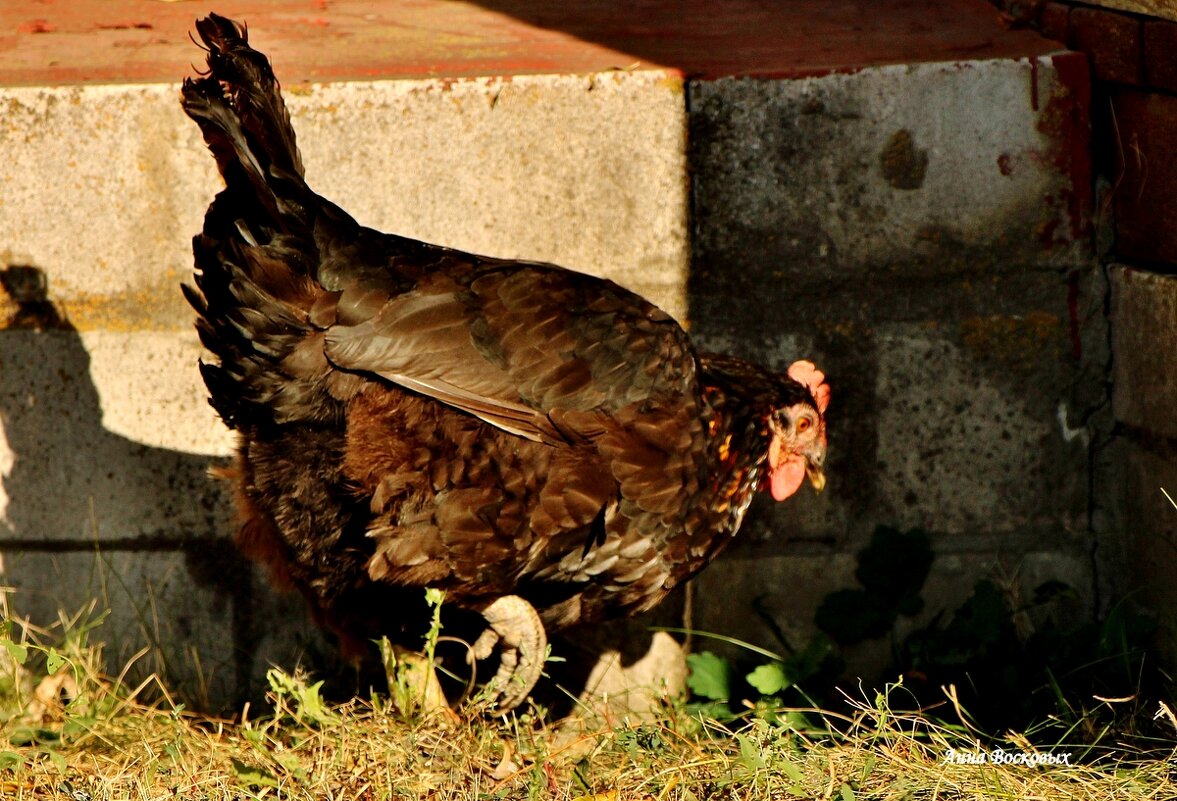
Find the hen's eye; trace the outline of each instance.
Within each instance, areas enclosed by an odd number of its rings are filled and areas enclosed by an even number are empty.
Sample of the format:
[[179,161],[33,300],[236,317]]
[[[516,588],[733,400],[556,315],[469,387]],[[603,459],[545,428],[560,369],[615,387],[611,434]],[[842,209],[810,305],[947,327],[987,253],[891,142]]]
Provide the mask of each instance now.
[[811,427],[812,421],[808,418],[803,417],[798,421],[796,425],[796,429],[798,433],[802,433],[806,431]]

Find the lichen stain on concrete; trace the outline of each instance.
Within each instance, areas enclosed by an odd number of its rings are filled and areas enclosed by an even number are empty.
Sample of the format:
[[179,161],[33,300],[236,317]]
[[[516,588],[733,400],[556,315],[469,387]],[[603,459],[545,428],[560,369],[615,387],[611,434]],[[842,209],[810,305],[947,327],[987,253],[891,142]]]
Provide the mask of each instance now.
[[[183,299],[178,287],[183,276],[175,270],[164,270],[160,276],[149,284],[110,294],[72,293],[56,297],[39,269],[15,265],[0,271],[6,278],[0,286],[0,331],[11,329],[51,330],[58,329],[85,331],[101,330],[121,332],[186,330],[192,325],[194,316]],[[42,282],[34,298],[23,286],[29,282],[14,283],[17,270],[36,272]]]
[[926,174],[928,163],[927,151],[916,147],[911,132],[906,129],[900,129],[889,137],[879,156],[882,173],[888,184],[897,189],[912,190],[922,187]]
[[1021,374],[1030,374],[1045,361],[1060,357],[1063,343],[1063,321],[1059,316],[1045,312],[1030,312],[1020,316],[976,316],[962,320],[960,326],[962,341],[966,349],[979,359],[991,362]]
[[658,88],[668,90],[676,97],[685,96],[686,92],[686,84],[682,75],[675,72],[666,72],[661,77],[656,80],[655,84]]

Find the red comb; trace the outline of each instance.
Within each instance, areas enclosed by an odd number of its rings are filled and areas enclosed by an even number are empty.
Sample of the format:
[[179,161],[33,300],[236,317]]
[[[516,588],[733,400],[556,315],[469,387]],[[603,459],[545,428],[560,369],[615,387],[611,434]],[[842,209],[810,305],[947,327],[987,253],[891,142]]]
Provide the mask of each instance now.
[[824,414],[828,406],[831,394],[830,386],[826,382],[826,377],[811,361],[801,360],[793,363],[787,370],[787,375],[793,380],[806,386],[816,402],[819,413]]

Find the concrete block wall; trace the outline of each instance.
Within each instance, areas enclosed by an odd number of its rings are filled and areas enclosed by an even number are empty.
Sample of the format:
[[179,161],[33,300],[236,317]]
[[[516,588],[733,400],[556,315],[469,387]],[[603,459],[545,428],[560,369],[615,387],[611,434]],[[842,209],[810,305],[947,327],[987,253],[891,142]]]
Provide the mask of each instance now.
[[[963,601],[976,579],[996,571],[1016,575],[1029,587],[1053,577],[1073,585],[1090,611],[1104,592],[1090,475],[1107,395],[1106,287],[1090,250],[1087,62],[1033,36],[1002,31],[980,0],[936,0],[912,22],[880,15],[871,57],[822,52],[823,67],[758,49],[733,69],[731,48],[697,69],[662,50],[667,37],[624,51],[575,62],[575,74],[521,74],[517,68],[462,69],[463,78],[285,83],[311,184],[369,225],[496,255],[545,259],[611,277],[645,294],[688,323],[702,347],[755,357],[782,368],[800,355],[817,359],[834,382],[829,490],[777,506],[760,498],[737,545],[701,576],[692,625],[775,646],[774,626],[801,644],[824,594],[853,584],[853,555],[878,524],[932,531],[937,558],[928,586],[928,614]],[[0,566],[12,609],[45,622],[93,597],[114,610],[103,634],[114,666],[148,642],[162,646],[153,663],[197,700],[232,701],[255,691],[269,661],[291,665],[303,647],[322,648],[297,599],[278,597],[232,551],[226,497],[204,472],[224,460],[232,441],[206,406],[195,366],[200,351],[176,285],[190,270],[189,240],[219,182],[194,128],[179,112],[174,82],[115,85],[0,87],[0,268],[0,423]],[[747,28],[810,53],[813,39],[763,24]],[[803,17],[843,31],[837,4],[817,3]],[[913,45],[902,31],[924,31],[931,14],[945,30]],[[264,24],[250,26],[283,73],[282,49],[267,48]],[[625,52],[651,53],[639,69],[623,69]],[[478,24],[524,36],[489,12]],[[863,652],[854,665],[867,672],[882,655]],[[413,5],[414,25],[435,12]],[[368,42],[356,15],[351,33]],[[578,18],[582,39],[596,30]]]
[[[830,486],[823,496],[781,505],[757,504],[733,553],[696,579],[700,597],[735,595],[746,614],[736,621],[719,605],[700,604],[696,626],[764,643],[781,631],[795,648],[811,637],[814,610],[829,589],[855,586],[855,556],[879,524],[930,531],[937,555],[927,587],[927,618],[964,601],[978,579],[993,574],[1017,575],[1024,592],[1051,578],[1076,587],[1089,614],[1096,603],[1100,567],[1092,561],[1088,464],[1091,440],[1086,421],[1105,400],[1106,324],[1088,229],[1090,171],[1086,158],[1088,82],[1083,56],[1065,53],[1043,58],[896,66],[783,81],[724,80],[692,85],[690,92],[695,238],[689,297],[695,338],[708,348],[740,351],[782,367],[798,353],[811,354],[828,373],[833,387]],[[868,643],[849,655],[853,667],[866,671],[887,661],[887,643]]]
[[1093,3],[1047,2],[1021,21],[1087,55],[1093,73],[1093,163],[1099,191],[1097,225],[1100,260],[1108,275],[1112,402],[1106,435],[1093,457],[1093,482],[1098,510],[1093,523],[1109,549],[1106,560],[1117,564],[1115,594],[1153,614],[1159,626],[1156,644],[1170,669],[1177,661],[1177,574],[1172,557],[1177,539],[1177,511],[1161,491],[1177,487],[1177,426],[1173,421],[1177,386],[1174,351],[1177,313],[1177,219],[1172,200],[1177,193],[1177,172],[1172,155],[1177,144],[1177,73],[1173,66],[1173,44],[1177,42],[1177,10],[1170,4],[1133,0],[1105,0]]

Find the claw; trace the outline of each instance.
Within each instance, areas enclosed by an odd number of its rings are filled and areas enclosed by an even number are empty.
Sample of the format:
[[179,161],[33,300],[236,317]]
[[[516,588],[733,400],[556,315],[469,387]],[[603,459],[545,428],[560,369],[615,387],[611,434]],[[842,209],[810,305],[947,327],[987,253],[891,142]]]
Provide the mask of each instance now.
[[544,627],[535,609],[523,598],[512,595],[499,598],[481,612],[488,625],[472,646],[472,657],[480,660],[490,656],[497,644],[501,653],[499,669],[488,685],[497,695],[498,712],[507,712],[521,704],[527,697],[541,675],[547,643]]

